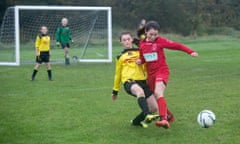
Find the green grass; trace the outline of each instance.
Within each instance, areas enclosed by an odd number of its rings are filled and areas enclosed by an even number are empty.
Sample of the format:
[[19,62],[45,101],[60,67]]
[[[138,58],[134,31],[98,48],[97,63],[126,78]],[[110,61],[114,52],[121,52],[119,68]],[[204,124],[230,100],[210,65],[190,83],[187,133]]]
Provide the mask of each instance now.
[[15,57],[14,53],[15,55],[14,51],[15,49],[13,45],[11,45],[5,44],[5,45],[1,43],[0,44],[0,61],[3,62],[13,62],[15,61]]
[[[152,123],[148,129],[143,129],[139,127],[133,127],[129,125],[129,121],[140,111],[134,98],[129,96],[122,90],[120,91],[119,98],[116,102],[112,102],[111,98],[114,70],[114,63],[110,64],[79,64],[75,63],[66,68],[63,64],[56,64],[52,66],[54,79],[52,82],[48,81],[45,67],[41,68],[34,82],[29,81],[34,65],[22,65],[19,67],[11,67],[1,66],[0,69],[0,143],[7,144],[88,144],[92,143],[101,144],[144,144],[148,143],[181,144],[201,144],[205,143],[218,144],[232,144],[239,143],[240,139],[239,97],[240,69],[240,60],[239,41],[231,38],[224,39],[220,38],[206,37],[208,38],[186,39],[178,39],[199,52],[199,58],[195,59],[181,52],[170,51],[166,51],[168,61],[171,71],[171,75],[166,94],[168,105],[171,110],[176,116],[176,120],[168,130],[156,127]],[[213,127],[206,129],[202,128],[197,124],[196,120],[198,112],[204,109],[211,109],[216,115],[216,123]],[[115,46],[114,55],[121,51],[121,46]]]
[[[83,55],[82,59],[107,59],[107,47],[102,46],[98,47],[94,46],[91,46],[87,48],[84,55]],[[31,45],[35,45],[30,43],[31,44],[22,45],[21,48],[20,54],[21,56],[20,60],[24,65],[24,63],[35,62],[35,49],[31,47],[33,46]],[[52,57],[51,55],[51,60],[55,62],[56,61],[62,61],[64,57],[64,51],[61,47],[57,47],[54,45],[52,45],[51,47],[51,51]],[[69,50],[70,50],[72,56],[77,56],[79,57],[79,59],[83,52],[83,47],[78,46],[74,45],[75,46],[71,46]]]
[[[71,45],[70,49],[71,53],[72,56],[76,56],[82,59],[107,59],[108,57],[108,51],[107,46],[106,46],[103,44],[101,44],[97,46],[92,44],[88,45],[88,46],[85,52],[82,51],[84,51],[84,47],[85,46],[81,45],[73,44],[75,45]],[[31,63],[35,63],[35,52],[34,43],[32,42],[30,42],[26,44],[22,44],[20,47],[20,61],[22,64]],[[15,62],[15,49],[13,45],[9,46],[8,46],[1,44],[0,45],[0,62]],[[51,51],[52,55],[51,60],[56,63],[56,62],[60,63],[59,62],[63,61],[64,55],[64,50],[60,47],[55,46],[57,45],[52,44],[51,47]],[[83,53],[83,57],[82,55]]]

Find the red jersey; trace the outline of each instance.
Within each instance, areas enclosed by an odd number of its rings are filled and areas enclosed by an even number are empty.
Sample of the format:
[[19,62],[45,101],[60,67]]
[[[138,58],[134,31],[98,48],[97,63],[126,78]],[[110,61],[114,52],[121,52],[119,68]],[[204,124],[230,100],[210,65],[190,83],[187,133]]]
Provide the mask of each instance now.
[[167,39],[159,36],[156,40],[152,42],[148,42],[145,40],[141,41],[140,44],[140,58],[142,62],[142,63],[146,63],[146,67],[148,75],[155,75],[159,73],[168,73],[168,65],[167,65],[165,56],[164,52],[164,48],[170,49],[173,50],[179,50],[187,53],[190,54],[194,51],[187,47],[181,44]]

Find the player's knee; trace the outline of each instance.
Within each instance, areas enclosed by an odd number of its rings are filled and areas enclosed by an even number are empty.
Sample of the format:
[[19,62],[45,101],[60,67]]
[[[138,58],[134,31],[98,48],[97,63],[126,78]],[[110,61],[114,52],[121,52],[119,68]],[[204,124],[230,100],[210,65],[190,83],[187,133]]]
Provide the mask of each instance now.
[[134,94],[138,97],[145,97],[145,96],[144,92],[142,88],[136,84],[134,84],[131,89]]
[[39,69],[41,65],[42,64],[37,63],[35,67],[35,69]]
[[157,83],[155,89],[154,94],[157,98],[162,97],[163,97],[165,88],[165,86],[163,82],[159,83]]
[[47,69],[51,69],[51,67],[49,63],[46,64]]
[[156,98],[164,97],[163,96],[163,92],[159,90],[155,90],[154,94]]

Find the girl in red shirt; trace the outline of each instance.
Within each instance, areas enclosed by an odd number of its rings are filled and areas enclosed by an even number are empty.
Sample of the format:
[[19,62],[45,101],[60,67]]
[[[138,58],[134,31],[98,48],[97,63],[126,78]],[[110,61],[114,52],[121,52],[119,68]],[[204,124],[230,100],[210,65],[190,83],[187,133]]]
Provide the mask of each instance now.
[[[148,83],[150,88],[154,93],[155,96],[157,100],[159,111],[160,120],[156,122],[156,125],[160,127],[169,128],[170,126],[169,122],[174,120],[173,116],[169,110],[168,110],[164,94],[165,89],[168,82],[169,74],[170,74],[168,66],[166,62],[166,59],[164,51],[165,48],[173,50],[177,50],[185,52],[190,55],[194,57],[198,57],[198,53],[185,46],[181,44],[167,39],[159,36],[158,33],[160,29],[160,27],[158,23],[154,21],[150,21],[146,24],[145,28],[146,38],[140,42],[140,57],[141,58],[136,61],[138,64],[146,63],[146,67],[148,76]],[[172,116],[172,119],[169,120],[168,115]]]

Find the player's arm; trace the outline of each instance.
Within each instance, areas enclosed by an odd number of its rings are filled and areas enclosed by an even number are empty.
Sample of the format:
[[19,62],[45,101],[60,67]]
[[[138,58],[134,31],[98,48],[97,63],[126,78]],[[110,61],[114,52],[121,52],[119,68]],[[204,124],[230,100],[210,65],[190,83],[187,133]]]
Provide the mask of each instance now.
[[177,50],[182,51],[194,57],[197,57],[198,55],[198,53],[184,45],[170,40],[163,38],[160,40],[163,42],[161,42],[164,46],[165,47],[172,50]]
[[39,49],[41,42],[41,40],[39,36],[36,37],[35,46],[35,52],[36,56],[39,56],[40,54],[40,50]]
[[60,29],[62,28],[58,27],[55,35],[56,45],[59,46],[60,44],[60,32],[61,30]]
[[70,29],[69,30],[69,40],[71,40],[72,44],[74,42],[72,38],[72,35]]
[[117,99],[119,88],[120,90],[121,78],[122,64],[121,60],[118,58],[116,60],[115,72],[114,79],[114,84],[112,94],[112,99],[115,100]]

